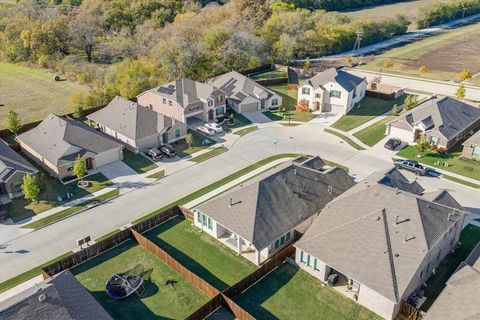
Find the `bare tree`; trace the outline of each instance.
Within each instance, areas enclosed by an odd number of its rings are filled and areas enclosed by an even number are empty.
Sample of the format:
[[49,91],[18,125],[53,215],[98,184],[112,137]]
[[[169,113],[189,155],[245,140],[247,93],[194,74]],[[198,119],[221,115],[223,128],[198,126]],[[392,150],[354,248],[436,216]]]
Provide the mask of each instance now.
[[101,17],[97,13],[84,10],[80,10],[74,17],[71,21],[69,25],[69,33],[72,45],[77,48],[86,51],[87,59],[90,63],[92,60],[92,54],[95,41],[95,38],[101,34],[101,30],[102,22]]

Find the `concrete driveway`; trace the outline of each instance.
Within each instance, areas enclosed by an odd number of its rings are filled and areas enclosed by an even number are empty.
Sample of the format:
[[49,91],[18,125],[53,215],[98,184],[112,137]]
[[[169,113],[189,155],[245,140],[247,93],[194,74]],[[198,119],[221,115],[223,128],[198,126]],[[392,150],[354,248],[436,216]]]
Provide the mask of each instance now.
[[272,122],[272,120],[266,116],[260,111],[253,111],[251,112],[245,112],[241,114],[245,116],[245,117],[253,123],[260,124]]
[[134,189],[140,187],[140,184],[148,183],[148,180],[144,178],[134,170],[122,161],[117,161],[115,162],[98,168],[98,171],[104,175],[110,180],[123,191],[125,191],[121,189]]

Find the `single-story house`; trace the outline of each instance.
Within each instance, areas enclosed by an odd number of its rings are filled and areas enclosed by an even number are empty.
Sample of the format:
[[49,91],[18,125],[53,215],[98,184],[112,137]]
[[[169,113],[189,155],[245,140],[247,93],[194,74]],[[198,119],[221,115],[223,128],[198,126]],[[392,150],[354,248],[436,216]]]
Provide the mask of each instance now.
[[39,320],[88,320],[92,319],[101,320],[114,320],[94,298],[76,279],[68,269],[58,274],[15,295],[0,303],[0,319],[5,320],[34,319]]
[[329,202],[354,185],[353,179],[342,169],[334,167],[324,170],[313,169],[298,162],[285,164],[273,173],[268,173],[240,188],[218,197],[199,206],[193,210],[194,216],[194,225],[220,241],[236,252],[258,265],[268,259],[271,255],[285,247],[294,240],[295,232],[303,233],[311,223],[315,215]]
[[470,131],[474,130],[480,126],[480,109],[459,100],[448,97],[440,97],[428,100],[411,110],[387,123],[386,128],[386,134],[390,137],[400,139],[408,143],[413,143],[422,136],[426,136],[427,141],[431,144],[443,149],[447,150],[454,146],[457,142],[466,136]]
[[141,106],[136,103],[118,96],[117,96],[104,108],[94,113],[87,116],[90,121],[94,121],[102,132],[122,142],[134,151],[140,151],[148,148],[157,147],[162,144],[171,143],[185,138],[188,129],[184,123],[154,111],[148,108]]
[[225,114],[226,110],[225,94],[220,90],[208,84],[192,80],[188,78],[183,78],[146,91],[137,96],[137,101],[140,105],[183,123],[188,123],[188,118],[195,118],[206,122],[211,121]]
[[58,116],[50,113],[37,127],[18,136],[17,139],[23,152],[29,157],[58,179],[65,180],[72,178],[72,168],[77,157],[80,156],[86,160],[87,167],[89,171],[94,170],[100,167],[123,159],[123,145],[112,138],[97,131],[93,128],[86,125],[79,121]]
[[480,296],[479,292],[480,282],[480,242],[467,258],[457,269],[447,282],[445,287],[430,308],[424,318],[424,320],[465,320],[480,319]]
[[346,114],[365,97],[367,85],[366,80],[362,78],[337,68],[330,68],[305,81],[298,89],[298,101],[305,101],[309,109],[316,111],[341,114],[342,115]]
[[480,160],[480,131],[477,131],[476,133],[469,138],[462,144],[463,146],[462,157],[469,159],[473,159]]
[[275,109],[282,105],[282,97],[273,91],[268,89],[247,77],[235,71],[232,71],[208,80],[207,83],[223,91],[227,99],[227,106],[239,113]]
[[34,175],[39,171],[16,152],[8,146],[6,142],[0,139],[0,195],[6,195],[10,200],[23,194],[21,187],[23,180],[23,176],[27,174],[30,175]]
[[[401,304],[409,298],[426,281],[448,253],[455,247],[461,232],[465,214],[464,210],[447,191],[443,191],[421,195],[402,190],[403,185],[394,188],[395,179],[383,180],[383,174],[373,174],[357,184],[335,199],[324,208],[301,239],[296,244],[296,261],[299,267],[323,281],[336,276],[337,282],[333,284],[335,289],[386,319],[393,319],[399,311]],[[395,169],[385,174],[389,175],[398,170]]]

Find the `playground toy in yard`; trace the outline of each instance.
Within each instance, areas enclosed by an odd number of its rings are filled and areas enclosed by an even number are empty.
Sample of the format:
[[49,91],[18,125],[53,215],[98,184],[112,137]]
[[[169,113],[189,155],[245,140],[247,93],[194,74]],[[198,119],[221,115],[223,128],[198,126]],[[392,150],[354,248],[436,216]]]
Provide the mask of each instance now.
[[126,298],[134,293],[136,293],[139,297],[143,294],[145,290],[143,281],[143,277],[147,272],[144,271],[144,266],[138,263],[135,267],[125,272],[116,274],[111,276],[108,280],[105,287],[106,292],[109,297],[115,300],[120,300]]

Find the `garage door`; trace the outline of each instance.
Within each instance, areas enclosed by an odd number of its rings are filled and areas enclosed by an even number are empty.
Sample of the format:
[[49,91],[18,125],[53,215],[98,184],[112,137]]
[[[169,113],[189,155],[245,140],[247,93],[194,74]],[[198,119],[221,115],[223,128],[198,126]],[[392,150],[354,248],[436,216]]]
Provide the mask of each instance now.
[[121,152],[117,149],[113,149],[96,155],[95,158],[95,164],[96,168],[100,167],[107,164],[120,160],[121,160],[120,156]]
[[241,107],[241,113],[246,112],[257,111],[258,109],[258,103],[251,103],[247,104],[242,104]]
[[409,143],[413,143],[413,134],[411,131],[402,129],[395,127],[391,126],[389,136],[392,138],[397,138],[405,142]]

